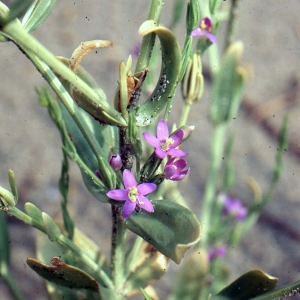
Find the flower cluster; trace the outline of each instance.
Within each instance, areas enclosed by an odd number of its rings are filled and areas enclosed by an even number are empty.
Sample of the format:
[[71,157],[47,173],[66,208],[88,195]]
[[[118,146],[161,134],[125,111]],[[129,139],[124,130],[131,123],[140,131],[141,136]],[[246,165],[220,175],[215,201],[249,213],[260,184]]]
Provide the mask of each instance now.
[[172,156],[165,165],[164,170],[165,178],[171,180],[175,181],[179,181],[183,179],[187,174],[189,172],[189,168],[184,170],[188,162],[181,158],[188,155],[187,153],[178,148],[178,146],[182,141],[184,137],[184,130],[178,130],[173,134],[169,136],[169,131],[166,123],[164,120],[160,120],[157,127],[157,133],[156,137],[146,132],[143,135],[144,139],[151,145],[155,148],[155,152],[157,157],[163,160],[167,155]]
[[[189,168],[185,169],[188,163],[182,158],[188,155],[187,153],[178,148],[179,145],[186,136],[185,132],[181,129],[170,135],[166,122],[164,120],[160,120],[157,127],[157,135],[156,137],[146,132],[142,133],[146,141],[155,148],[155,153],[158,158],[162,160],[168,155],[172,157],[165,163],[164,172],[164,177],[169,180],[178,181],[182,180],[189,172]],[[148,212],[154,212],[154,208],[150,200],[144,196],[152,192],[156,189],[156,184],[152,183],[147,183],[137,184],[135,177],[129,170],[125,169],[123,173],[123,180],[125,189],[117,189],[109,191],[106,195],[113,200],[121,201],[125,201],[122,212],[123,219],[125,219],[131,216],[137,206]],[[110,163],[115,170],[121,169],[121,158],[117,155],[113,155],[110,159]],[[192,130],[190,127],[188,133],[191,134]]]

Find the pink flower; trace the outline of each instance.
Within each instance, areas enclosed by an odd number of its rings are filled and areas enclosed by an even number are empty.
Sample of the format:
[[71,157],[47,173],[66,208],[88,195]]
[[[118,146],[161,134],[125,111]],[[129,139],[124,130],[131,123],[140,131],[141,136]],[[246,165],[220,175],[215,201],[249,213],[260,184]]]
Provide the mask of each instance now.
[[119,201],[125,201],[122,212],[122,215],[124,219],[128,218],[134,211],[137,204],[141,208],[149,212],[154,212],[154,208],[152,204],[144,195],[148,194],[152,192],[156,189],[156,185],[153,183],[143,183],[138,186],[133,174],[129,170],[125,169],[123,173],[123,180],[125,189],[118,189],[109,191],[106,195],[110,198]]
[[157,157],[164,159],[168,155],[175,157],[184,157],[188,155],[187,153],[181,150],[175,148],[181,143],[184,134],[183,130],[179,130],[173,134],[174,135],[169,136],[169,131],[166,123],[164,120],[160,120],[157,127],[157,137],[154,136],[146,132],[143,133],[143,136],[146,141],[155,148],[155,152]]
[[248,211],[248,209],[242,205],[241,201],[238,199],[231,199],[229,196],[225,195],[224,194],[223,201],[223,208],[224,214],[234,218],[240,221],[244,221],[247,215]]
[[189,172],[190,168],[183,170],[186,166],[187,164],[186,160],[182,159],[178,159],[174,157],[170,159],[169,159],[164,168],[165,178],[169,180],[178,181],[184,179],[188,172]]
[[194,29],[191,33],[191,36],[204,36],[212,42],[210,43],[216,43],[216,38],[214,34],[212,32],[213,27],[212,26],[212,20],[208,17],[204,17],[200,22],[198,28]]
[[221,246],[213,248],[210,252],[209,250],[209,260],[210,262],[216,258],[219,257],[224,258],[226,256],[227,252],[227,247],[225,245],[221,245]]

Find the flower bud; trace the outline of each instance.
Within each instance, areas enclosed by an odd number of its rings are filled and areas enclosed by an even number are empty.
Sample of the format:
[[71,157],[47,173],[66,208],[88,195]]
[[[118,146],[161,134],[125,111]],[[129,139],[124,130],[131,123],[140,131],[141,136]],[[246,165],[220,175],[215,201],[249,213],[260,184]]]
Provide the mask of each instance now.
[[186,23],[187,31],[191,32],[197,25],[200,19],[200,10],[198,0],[192,0],[188,3],[187,8]]
[[198,52],[194,53],[193,57],[188,63],[188,64],[184,77],[182,81],[182,95],[184,99],[184,100],[188,105],[192,105],[199,101],[201,98],[203,93],[204,83],[204,78],[203,80],[201,61],[200,55]]
[[122,167],[122,160],[120,155],[118,154],[116,155],[111,155],[110,160],[109,158],[109,162],[112,168],[116,171],[121,169]]

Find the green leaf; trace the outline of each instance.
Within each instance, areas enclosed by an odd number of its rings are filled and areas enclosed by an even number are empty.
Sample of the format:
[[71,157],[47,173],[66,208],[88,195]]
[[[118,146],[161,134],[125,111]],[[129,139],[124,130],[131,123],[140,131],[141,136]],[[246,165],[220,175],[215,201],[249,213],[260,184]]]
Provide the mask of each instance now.
[[160,40],[162,52],[162,63],[160,76],[156,86],[152,94],[145,103],[141,104],[137,109],[136,114],[137,126],[144,126],[148,125],[159,116],[159,113],[165,108],[167,104],[171,102],[174,96],[175,90],[178,83],[178,78],[181,65],[181,51],[175,36],[171,31],[164,27],[158,25],[153,20],[148,20],[141,25],[139,32],[144,36],[152,33],[156,33]]
[[270,292],[266,293],[261,296],[253,298],[253,300],[275,300],[282,299],[286,297],[292,297],[300,293],[300,280],[294,282],[283,287]]
[[25,204],[24,209],[27,215],[34,219],[35,220],[39,223],[43,223],[43,218],[41,210],[36,206],[33,204],[29,202],[28,202],[26,203]]
[[5,213],[0,211],[0,266],[5,265],[7,266],[9,263],[10,251],[10,249],[9,244],[10,246],[8,230]]
[[[66,125],[69,136],[70,136],[78,154],[82,160],[91,171],[94,172],[98,169],[102,177],[103,176],[110,177],[111,185],[113,185],[116,179],[116,175],[109,165],[109,158],[111,154],[118,153],[118,149],[116,146],[118,143],[117,128],[110,126],[102,126],[97,122],[87,113],[84,110],[78,109],[77,115],[85,126],[85,130],[90,132],[89,134],[93,135],[97,143],[97,151],[100,157],[102,164],[102,169],[100,169],[96,158],[87,141],[66,109],[61,105],[62,114]],[[106,198],[107,189],[97,183],[83,170],[81,170],[82,177],[86,186],[96,199],[103,202],[107,202],[107,196]]]
[[247,300],[264,294],[270,291],[274,290],[278,282],[278,279],[260,270],[253,270],[244,274],[237,279],[228,286],[218,293],[216,297],[212,298],[218,300],[218,299],[238,300]]
[[155,208],[154,213],[148,213],[144,211],[134,214],[125,221],[126,227],[141,237],[147,242],[157,249],[161,253],[170,258],[175,262],[179,264],[184,254],[190,247],[198,242],[200,238],[200,223],[194,214],[186,208],[174,202],[166,200],[153,200],[152,202]]
[[4,26],[8,23],[17,18],[20,18],[23,13],[25,13],[28,8],[30,7],[34,0],[17,0],[13,2],[9,7],[10,13],[9,11],[8,17],[5,21],[5,23],[1,25]]
[[12,194],[13,194],[15,200],[15,204],[17,204],[18,200],[18,193],[15,177],[13,170],[10,169],[8,172],[9,182]]
[[49,239],[53,242],[57,241],[57,240],[61,234],[61,232],[59,228],[52,218],[47,214],[44,211],[42,214],[43,221],[47,235],[48,235]]
[[[37,234],[36,248],[37,246],[37,259],[46,262],[50,262],[53,255],[60,256],[62,261],[64,261],[69,264],[86,272],[96,280],[100,286],[107,286],[93,269],[82,260],[76,254],[60,244],[51,242],[45,234],[39,231]],[[74,227],[74,234],[72,242],[104,271],[109,274],[109,269],[108,264],[104,255],[96,244],[78,229]],[[68,234],[64,231],[62,223],[58,223],[59,228],[61,229],[64,235]]]
[[27,263],[29,266],[31,268],[42,277],[48,281],[52,282],[58,285],[68,287],[72,289],[76,288],[80,289],[81,288],[97,291],[99,290],[99,286],[95,279],[90,276],[85,272],[77,268],[67,264],[62,263],[61,265],[55,266],[50,266],[43,263],[35,259],[31,258],[27,258]]
[[36,0],[28,10],[25,15],[22,21],[22,25],[24,29],[28,32],[31,32],[37,29],[47,18],[51,12],[57,0],[40,0],[38,1]]

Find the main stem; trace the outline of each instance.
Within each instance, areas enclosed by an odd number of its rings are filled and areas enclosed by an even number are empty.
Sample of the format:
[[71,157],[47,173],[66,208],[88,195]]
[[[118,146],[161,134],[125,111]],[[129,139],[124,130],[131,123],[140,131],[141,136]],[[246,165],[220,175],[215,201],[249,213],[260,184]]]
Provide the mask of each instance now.
[[121,208],[118,206],[112,205],[112,229],[111,252],[111,271],[113,282],[115,289],[116,293],[119,297],[115,300],[123,299],[122,292],[122,288],[124,284],[125,278],[125,257],[126,235],[127,231],[125,225],[124,227],[124,222],[121,216]]
[[211,222],[213,210],[213,206],[216,194],[216,187],[217,179],[221,165],[225,139],[225,133],[227,126],[226,124],[220,124],[215,127],[212,140],[211,155],[209,172],[205,188],[205,192],[203,200],[202,214],[200,219],[202,224],[202,229],[201,246],[205,246],[207,244],[209,235],[209,230]]

